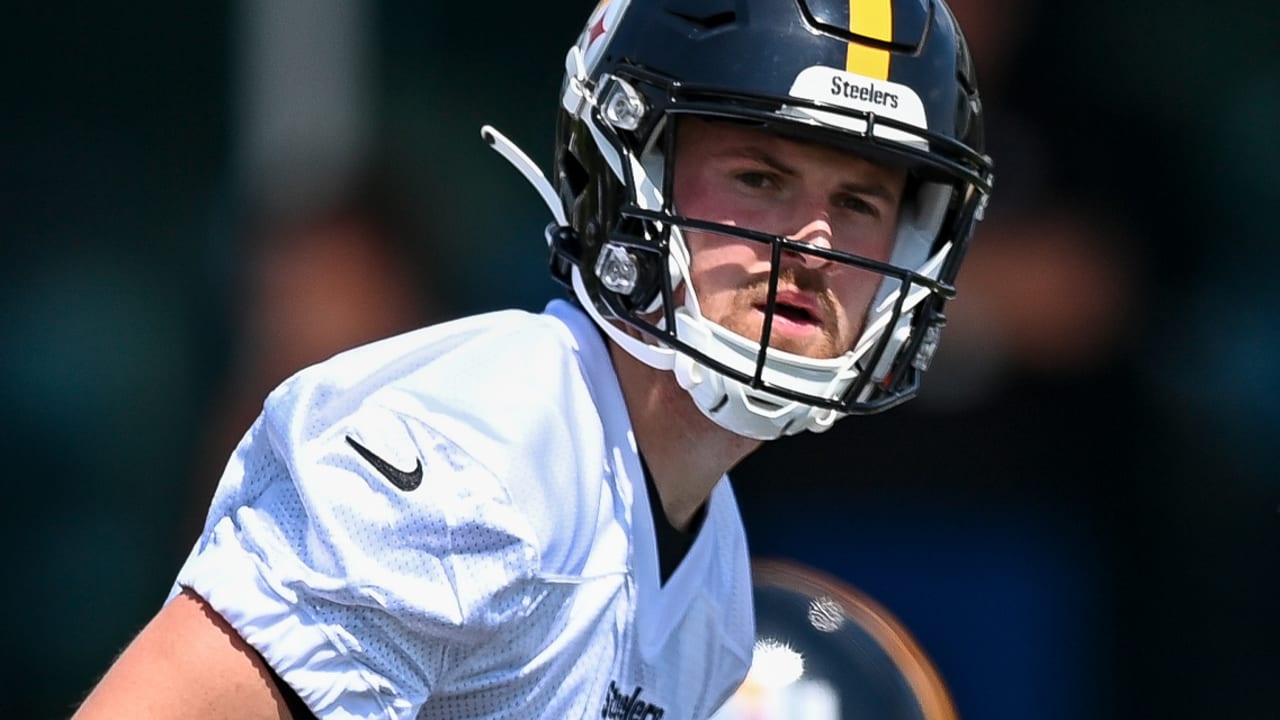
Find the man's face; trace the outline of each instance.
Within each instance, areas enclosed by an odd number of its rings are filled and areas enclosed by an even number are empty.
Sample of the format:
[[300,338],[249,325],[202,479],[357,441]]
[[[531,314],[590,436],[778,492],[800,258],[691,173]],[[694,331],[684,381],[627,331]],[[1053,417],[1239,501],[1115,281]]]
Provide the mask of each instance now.
[[[906,178],[905,170],[877,165],[854,154],[781,138],[759,129],[699,119],[684,119],[679,127],[676,152],[674,202],[676,211],[684,216],[779,235],[801,242],[882,261],[887,260],[892,249]],[[816,358],[833,358],[851,349],[861,331],[866,312],[882,277],[877,273],[803,254],[783,252],[770,344],[785,351]],[[769,245],[735,237],[685,230],[691,257],[691,278],[704,316],[741,336],[759,340],[762,333],[771,263]]]

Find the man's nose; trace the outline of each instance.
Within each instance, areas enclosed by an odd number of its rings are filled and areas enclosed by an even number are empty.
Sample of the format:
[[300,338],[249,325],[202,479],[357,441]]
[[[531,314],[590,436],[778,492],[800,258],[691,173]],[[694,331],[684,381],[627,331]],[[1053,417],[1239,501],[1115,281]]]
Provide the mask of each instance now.
[[[830,250],[832,246],[832,229],[829,215],[824,211],[806,213],[799,223],[799,229],[787,235],[788,239],[822,250]],[[831,261],[812,253],[792,251],[787,254],[800,260],[804,265],[815,268],[824,266]]]

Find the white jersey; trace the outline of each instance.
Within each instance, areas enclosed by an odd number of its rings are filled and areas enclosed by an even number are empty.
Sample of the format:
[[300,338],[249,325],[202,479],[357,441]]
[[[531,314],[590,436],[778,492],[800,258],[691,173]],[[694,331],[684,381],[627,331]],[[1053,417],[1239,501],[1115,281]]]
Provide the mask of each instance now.
[[172,594],[187,586],[206,599],[321,718],[546,718],[705,718],[735,690],[750,665],[754,635],[748,555],[741,522],[727,477],[715,487],[697,538],[668,583],[661,585],[651,509],[632,430],[606,347],[590,318],[568,303],[554,300],[542,315],[507,310],[429,327],[343,353],[292,377],[276,389],[232,457],[220,482],[202,535],[179,574]]

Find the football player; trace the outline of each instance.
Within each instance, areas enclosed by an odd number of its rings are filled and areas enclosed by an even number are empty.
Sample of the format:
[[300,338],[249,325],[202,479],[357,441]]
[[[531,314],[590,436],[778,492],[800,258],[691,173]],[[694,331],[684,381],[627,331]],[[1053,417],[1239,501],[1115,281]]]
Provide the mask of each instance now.
[[600,4],[567,54],[551,180],[494,128],[482,135],[521,170],[546,200],[554,218],[546,233],[552,273],[568,290],[539,314],[508,310],[432,326],[345,352],[293,376],[272,392],[226,467],[203,530],[165,604],[92,691],[77,717],[270,718],[708,718],[747,674],[755,641],[747,544],[726,472],[763,442],[791,433],[824,431],[843,416],[881,411],[912,397],[936,346],[958,267],[991,189],[992,171],[982,146],[982,110],[965,41],[942,0],[611,0]]

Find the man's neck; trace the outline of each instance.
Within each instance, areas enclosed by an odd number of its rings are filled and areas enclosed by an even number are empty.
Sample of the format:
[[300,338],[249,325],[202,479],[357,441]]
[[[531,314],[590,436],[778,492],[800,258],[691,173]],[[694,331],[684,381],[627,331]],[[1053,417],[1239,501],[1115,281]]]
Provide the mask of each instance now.
[[672,373],[651,368],[632,357],[611,341],[609,347],[640,451],[649,467],[666,516],[676,529],[686,530],[720,478],[759,446],[761,442],[731,433],[705,417],[694,404],[688,393],[678,386]]

